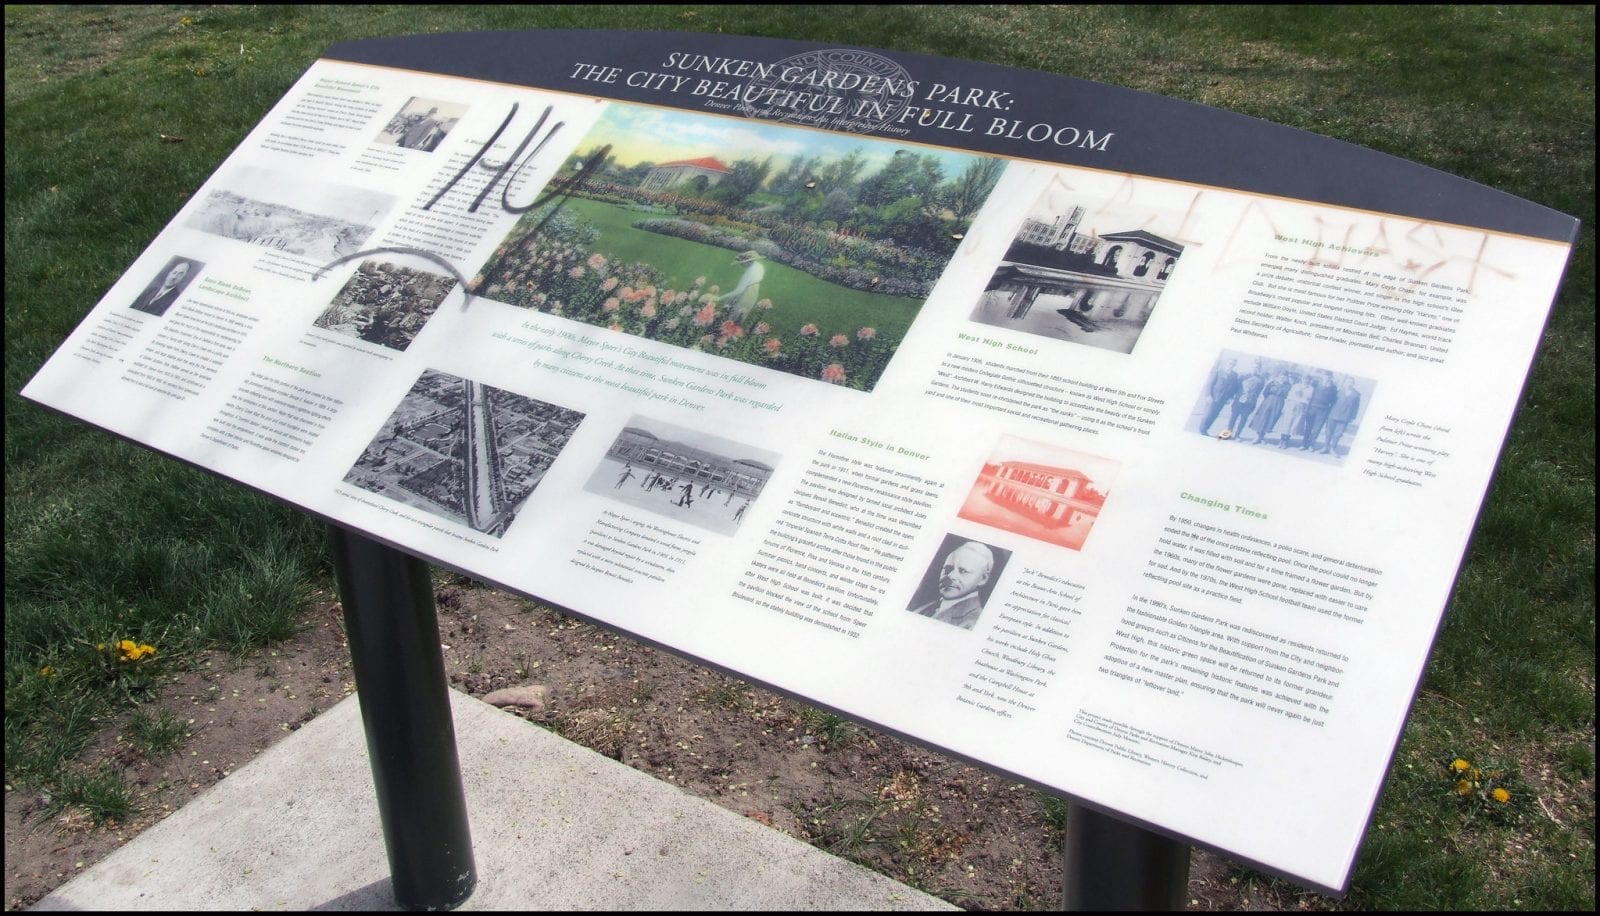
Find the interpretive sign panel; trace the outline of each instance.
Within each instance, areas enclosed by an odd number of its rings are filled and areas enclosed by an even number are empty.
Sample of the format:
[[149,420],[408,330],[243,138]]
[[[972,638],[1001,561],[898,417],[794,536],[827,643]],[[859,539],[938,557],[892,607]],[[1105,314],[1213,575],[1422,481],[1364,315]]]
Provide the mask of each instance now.
[[1572,218],[1417,165],[1268,123],[1114,87],[973,63],[796,42],[662,33],[548,32],[432,36],[339,45],[309,70],[108,293],[23,392],[36,401],[418,554],[1322,889],[1344,889],[1578,227]]

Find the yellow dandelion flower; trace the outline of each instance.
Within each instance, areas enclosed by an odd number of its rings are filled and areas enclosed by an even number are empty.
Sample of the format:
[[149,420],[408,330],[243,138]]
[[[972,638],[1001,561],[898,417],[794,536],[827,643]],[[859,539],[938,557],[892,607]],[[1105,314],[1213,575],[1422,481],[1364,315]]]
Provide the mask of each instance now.
[[52,678],[57,676],[57,671],[51,666],[46,665],[40,668],[38,673],[42,676],[48,678]]
[[1511,798],[1511,793],[1503,787],[1497,787],[1491,792],[1491,796],[1495,802],[1502,804],[1508,804]]
[[118,660],[124,662],[137,662],[147,657],[155,654],[155,648],[148,644],[141,644],[129,639],[123,639],[117,644]]
[[1461,773],[1469,769],[1471,765],[1468,761],[1462,758],[1457,758],[1451,763],[1451,768],[1454,772]]
[[1473,790],[1473,782],[1463,779],[1458,781],[1456,788],[1458,794],[1464,796],[1471,794]]
[[122,655],[125,660],[138,662],[146,657],[154,655],[156,650],[153,646],[146,644],[134,644],[130,641],[124,641],[129,644],[122,648]]

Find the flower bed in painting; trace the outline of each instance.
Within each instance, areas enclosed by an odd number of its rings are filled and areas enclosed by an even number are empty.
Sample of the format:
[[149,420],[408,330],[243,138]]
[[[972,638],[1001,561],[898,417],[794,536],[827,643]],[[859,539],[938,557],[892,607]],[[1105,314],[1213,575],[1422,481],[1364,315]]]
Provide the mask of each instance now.
[[607,329],[855,389],[872,390],[899,343],[871,327],[824,328],[810,322],[787,336],[776,331],[766,317],[775,303],[764,297],[744,315],[717,301],[722,290],[700,277],[683,289],[668,286],[659,270],[643,263],[616,261],[590,249],[593,230],[562,215],[547,222],[541,231],[506,241],[489,260],[485,272],[474,279],[472,289],[488,298]]

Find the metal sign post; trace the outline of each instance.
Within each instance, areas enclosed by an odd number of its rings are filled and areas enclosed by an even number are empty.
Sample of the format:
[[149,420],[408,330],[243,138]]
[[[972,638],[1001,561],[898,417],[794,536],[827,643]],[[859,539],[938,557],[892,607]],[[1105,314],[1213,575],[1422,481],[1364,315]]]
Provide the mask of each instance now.
[[1183,910],[1191,847],[1072,802],[1067,808],[1064,865],[1064,909],[1068,911],[1149,910]]
[[452,909],[465,901],[476,886],[476,873],[428,565],[408,555],[336,526],[330,526],[331,544],[396,902],[410,910]]

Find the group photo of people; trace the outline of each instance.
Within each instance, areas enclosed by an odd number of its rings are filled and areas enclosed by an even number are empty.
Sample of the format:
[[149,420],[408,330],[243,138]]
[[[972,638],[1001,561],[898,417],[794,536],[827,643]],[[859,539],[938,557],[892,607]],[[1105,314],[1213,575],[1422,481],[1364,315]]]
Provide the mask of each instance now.
[[1187,427],[1208,438],[1268,447],[1301,456],[1342,461],[1347,456],[1375,387],[1372,380],[1316,366],[1224,350],[1209,374]]
[[439,100],[413,97],[387,123],[377,139],[378,143],[407,149],[431,152],[441,143],[466,112],[467,106]]

